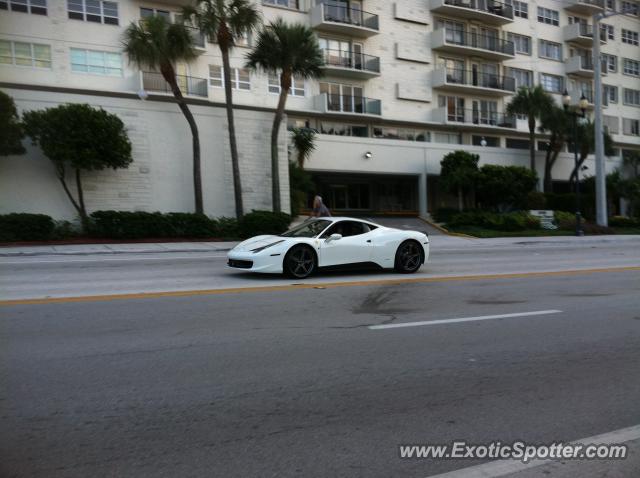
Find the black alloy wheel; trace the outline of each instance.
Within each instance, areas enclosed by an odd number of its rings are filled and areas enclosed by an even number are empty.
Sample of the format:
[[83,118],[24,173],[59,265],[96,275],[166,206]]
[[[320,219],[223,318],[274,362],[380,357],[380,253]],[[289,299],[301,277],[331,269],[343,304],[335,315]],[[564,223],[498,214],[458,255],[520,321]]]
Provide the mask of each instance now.
[[396,253],[395,264],[395,271],[403,273],[414,273],[419,269],[422,263],[422,256],[421,247],[416,241],[404,241],[399,247]]
[[284,271],[287,276],[298,279],[303,279],[308,277],[316,270],[316,261],[314,252],[307,246],[298,245],[290,249],[286,256],[284,262]]

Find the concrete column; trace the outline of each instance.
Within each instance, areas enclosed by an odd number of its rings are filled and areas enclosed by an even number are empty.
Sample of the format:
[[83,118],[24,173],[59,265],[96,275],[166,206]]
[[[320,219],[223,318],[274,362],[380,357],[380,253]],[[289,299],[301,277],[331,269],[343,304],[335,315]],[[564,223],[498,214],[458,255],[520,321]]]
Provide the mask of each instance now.
[[427,173],[422,173],[418,176],[419,186],[419,212],[420,216],[425,217],[427,216],[428,212],[427,204],[428,200],[427,189]]

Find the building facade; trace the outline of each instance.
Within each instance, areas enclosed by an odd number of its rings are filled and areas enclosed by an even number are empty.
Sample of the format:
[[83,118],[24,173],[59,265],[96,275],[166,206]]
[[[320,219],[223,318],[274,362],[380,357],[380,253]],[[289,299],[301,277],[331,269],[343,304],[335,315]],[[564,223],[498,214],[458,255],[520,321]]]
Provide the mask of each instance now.
[[[624,151],[640,150],[640,60],[638,4],[619,0],[538,0],[533,2],[485,0],[256,0],[265,22],[280,17],[312,26],[325,53],[325,74],[321,80],[306,81],[295,78],[287,105],[287,125],[317,129],[317,148],[306,167],[313,174],[318,189],[333,210],[348,213],[392,212],[425,214],[446,203],[437,189],[440,159],[448,152],[460,148],[480,154],[481,163],[529,166],[527,118],[506,115],[506,105],[519,86],[540,84],[560,102],[565,88],[576,103],[583,94],[590,102],[589,114],[593,113],[593,41],[600,41],[603,57],[604,123],[614,140],[616,154],[605,161],[608,173],[619,167]],[[139,0],[0,0],[0,87],[14,97],[20,110],[35,109],[66,102],[85,102],[115,112],[125,121],[134,145],[134,163],[127,171],[103,172],[87,178],[90,209],[192,211],[190,132],[158,73],[137,70],[122,52],[122,33],[129,24],[154,13],[178,22],[184,0],[143,1]],[[177,65],[179,84],[191,103],[201,131],[205,209],[210,216],[232,215],[234,209],[229,148],[223,107],[224,96],[221,55],[216,44],[195,33],[198,57],[188,64]],[[247,209],[271,208],[269,142],[271,122],[279,91],[278,78],[246,71],[243,64],[254,38],[243,39],[232,53],[231,63],[243,189]],[[0,158],[0,212],[18,211],[43,212],[60,218],[74,215],[49,166],[34,147],[23,157]],[[554,180],[567,181],[573,165],[573,155],[565,150],[554,167]],[[606,19],[600,32],[593,32],[591,15],[611,8],[631,12]],[[287,134],[284,127],[281,139],[282,183],[287,186]],[[539,177],[543,177],[545,134],[537,139]],[[283,204],[288,207],[288,188],[283,187]],[[590,158],[585,175],[596,170]]]

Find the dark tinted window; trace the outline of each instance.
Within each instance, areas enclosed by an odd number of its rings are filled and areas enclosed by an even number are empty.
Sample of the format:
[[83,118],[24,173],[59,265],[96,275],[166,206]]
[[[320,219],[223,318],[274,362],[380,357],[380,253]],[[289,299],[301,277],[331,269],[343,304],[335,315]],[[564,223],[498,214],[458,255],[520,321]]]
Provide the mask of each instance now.
[[327,230],[323,237],[328,237],[334,234],[339,234],[343,237],[357,236],[363,234],[370,232],[374,228],[364,223],[353,221],[340,221]]

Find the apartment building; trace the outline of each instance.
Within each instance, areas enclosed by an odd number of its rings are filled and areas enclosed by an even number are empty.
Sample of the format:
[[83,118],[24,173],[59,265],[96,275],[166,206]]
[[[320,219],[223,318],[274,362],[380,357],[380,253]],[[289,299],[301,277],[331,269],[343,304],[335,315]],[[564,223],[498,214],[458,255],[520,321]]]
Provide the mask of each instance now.
[[[519,86],[540,84],[559,101],[566,88],[576,104],[583,94],[591,103],[587,115],[593,114],[593,42],[599,40],[603,54],[604,122],[615,143],[616,155],[606,159],[607,172],[618,168],[625,150],[640,150],[640,71],[639,20],[637,3],[619,0],[539,0],[535,2],[484,0],[256,0],[266,22],[278,17],[312,26],[325,53],[325,76],[314,82],[295,77],[287,106],[287,126],[307,126],[318,130],[317,149],[307,165],[324,197],[334,211],[349,213],[393,212],[425,214],[443,204],[446,198],[436,190],[440,159],[448,152],[461,148],[480,154],[482,163],[529,166],[526,118],[506,115],[506,105]],[[20,110],[40,108],[63,102],[86,102],[119,114],[126,123],[134,144],[135,163],[128,171],[105,172],[88,179],[88,207],[97,209],[192,210],[190,134],[158,73],[136,70],[121,51],[121,35],[128,24],[150,15],[161,15],[178,22],[185,0],[121,0],[0,0],[0,87],[15,98]],[[212,215],[233,215],[233,193],[225,114],[222,63],[217,45],[194,30],[198,57],[188,64],[177,65],[179,84],[191,103],[203,137],[203,166],[206,212]],[[245,56],[254,40],[251,36],[240,41],[231,58],[244,194],[248,208],[270,208],[269,134],[279,89],[278,78],[250,72],[244,68]],[[44,159],[32,147],[26,157],[0,158],[0,211],[39,211],[66,218],[73,214]],[[554,169],[554,179],[566,182],[573,164],[573,155],[564,151]],[[604,20],[600,33],[593,31],[591,15],[609,9],[630,11]],[[282,129],[282,184],[288,184],[286,161],[289,136]],[[543,171],[545,134],[537,138],[539,176]],[[586,175],[594,173],[593,161],[588,161]],[[283,204],[288,206],[288,190],[284,187]]]

